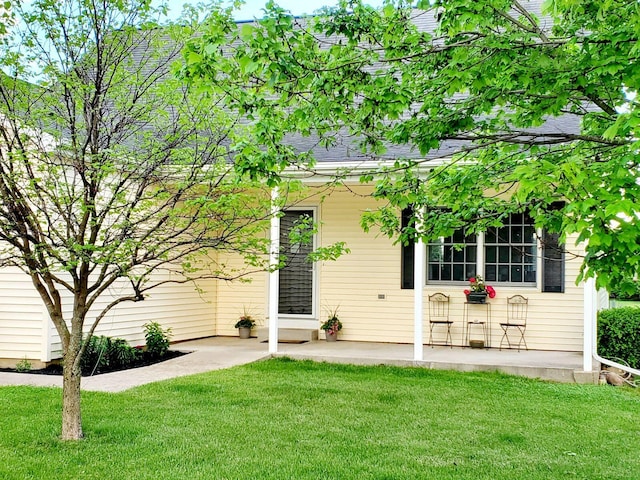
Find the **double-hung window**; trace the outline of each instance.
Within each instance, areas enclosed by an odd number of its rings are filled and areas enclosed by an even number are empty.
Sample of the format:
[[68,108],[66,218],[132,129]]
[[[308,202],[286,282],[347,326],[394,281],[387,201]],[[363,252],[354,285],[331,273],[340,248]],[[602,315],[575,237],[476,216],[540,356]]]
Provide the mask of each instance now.
[[427,249],[428,266],[427,279],[429,282],[438,281],[464,281],[476,275],[477,261],[477,240],[476,235],[465,235],[464,229],[459,229],[452,235],[448,237],[442,237],[436,241],[428,244]]
[[537,269],[537,236],[531,217],[527,214],[511,214],[503,227],[488,229],[484,234],[484,277],[486,281],[495,282],[505,282],[535,286]]

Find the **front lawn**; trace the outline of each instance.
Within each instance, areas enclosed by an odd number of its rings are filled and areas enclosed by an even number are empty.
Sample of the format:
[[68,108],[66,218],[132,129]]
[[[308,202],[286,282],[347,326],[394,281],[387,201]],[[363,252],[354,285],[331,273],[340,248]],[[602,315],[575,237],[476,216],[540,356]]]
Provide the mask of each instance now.
[[599,386],[560,385],[495,374],[445,372],[413,368],[361,367],[299,362],[279,359],[149,385],[118,394],[83,392],[83,414],[86,439],[76,443],[60,442],[60,390],[23,387],[0,387],[0,478],[5,480],[46,479],[339,479],[552,479],[556,478],[621,479],[640,478],[640,393],[636,390]]

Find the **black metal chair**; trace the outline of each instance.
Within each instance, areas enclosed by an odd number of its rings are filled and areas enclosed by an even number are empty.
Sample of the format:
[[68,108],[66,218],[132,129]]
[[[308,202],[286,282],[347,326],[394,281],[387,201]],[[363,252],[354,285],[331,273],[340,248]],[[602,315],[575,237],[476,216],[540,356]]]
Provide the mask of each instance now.
[[[450,300],[449,296],[442,293],[436,293],[428,297],[430,309],[429,309],[430,317],[429,315],[430,328],[429,345],[448,345],[452,347],[451,326],[454,322],[449,319],[449,310]],[[446,327],[446,334],[444,342],[436,343],[433,342],[433,330],[435,326],[442,326]]]
[[515,342],[512,343],[509,337],[510,330],[513,335],[519,336],[517,346],[519,352],[522,344],[524,344],[526,351],[528,348],[525,338],[525,334],[527,321],[528,305],[528,299],[520,295],[515,295],[507,299],[507,321],[499,324],[503,330],[503,335],[500,344],[500,349],[502,349],[503,343],[506,339],[509,348],[515,347]]

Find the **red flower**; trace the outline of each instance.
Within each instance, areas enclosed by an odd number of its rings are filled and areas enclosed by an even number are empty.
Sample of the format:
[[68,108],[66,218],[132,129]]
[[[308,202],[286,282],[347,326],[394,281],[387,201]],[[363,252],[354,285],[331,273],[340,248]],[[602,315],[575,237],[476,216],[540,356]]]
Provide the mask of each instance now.
[[471,277],[469,280],[470,283],[474,283],[476,282],[476,278],[475,277]]
[[465,295],[469,295],[471,293],[470,290],[466,289],[463,291]]
[[494,288],[491,286],[486,286],[486,290],[488,294],[489,298],[493,298],[496,296],[496,292]]

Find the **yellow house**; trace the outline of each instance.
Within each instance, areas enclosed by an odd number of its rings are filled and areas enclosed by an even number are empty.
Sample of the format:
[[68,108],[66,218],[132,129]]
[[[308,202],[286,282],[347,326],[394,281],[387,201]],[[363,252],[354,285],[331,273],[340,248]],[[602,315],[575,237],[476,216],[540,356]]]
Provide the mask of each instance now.
[[[456,234],[428,245],[419,242],[406,247],[377,232],[365,233],[359,225],[362,213],[377,206],[370,194],[373,186],[361,185],[355,176],[328,193],[316,175],[305,181],[309,190],[304,200],[273,213],[269,235],[274,265],[280,252],[291,260],[284,269],[252,274],[250,282],[203,282],[198,292],[190,285],[166,284],[153,291],[144,302],[119,305],[98,326],[96,334],[124,338],[133,345],[144,343],[142,325],[153,320],[172,330],[172,341],[179,341],[204,337],[237,335],[233,325],[246,310],[261,321],[271,352],[277,352],[279,331],[290,329],[324,335],[318,328],[329,312],[337,310],[344,327],[339,336],[346,341],[405,343],[414,345],[414,360],[421,360],[423,344],[447,341],[453,345],[468,346],[470,339],[480,337],[488,348],[504,347],[502,323],[508,322],[507,299],[519,295],[527,301],[526,330],[519,330],[529,349],[583,352],[585,372],[591,370],[595,313],[599,303],[592,281],[576,285],[581,252],[571,238],[563,249],[546,250],[553,239],[534,229],[526,215],[512,216],[502,231],[487,232],[467,239]],[[19,270],[0,269],[0,366],[12,366],[25,357],[37,366],[61,357],[60,341],[43,305],[29,278]],[[497,291],[496,296],[483,304],[470,304],[464,293],[470,277],[480,275]],[[311,246],[287,242],[289,231],[300,216],[311,218],[319,225]],[[314,263],[305,260],[308,248],[329,245],[344,241],[351,252],[333,261]],[[447,324],[434,324],[430,296],[441,292],[448,300]],[[317,173],[328,175],[349,164],[347,154],[318,164]],[[95,305],[96,312],[111,300],[106,294],[102,305]],[[71,297],[64,297],[67,311],[71,309]],[[231,265],[240,260],[229,258],[224,262]]]
[[[462,240],[458,238],[441,239],[433,244],[404,246],[379,233],[363,231],[360,225],[362,213],[377,206],[369,194],[371,187],[354,183],[332,189],[330,195],[320,183],[309,183],[304,200],[273,215],[270,233],[272,249],[290,259],[283,270],[252,274],[249,282],[220,282],[209,280],[199,285],[201,292],[188,285],[165,285],[153,291],[144,302],[120,305],[101,322],[96,333],[127,339],[132,345],[143,344],[142,324],[153,320],[172,330],[172,341],[179,341],[210,336],[236,336],[236,320],[245,310],[257,318],[273,353],[278,350],[276,332],[291,329],[325,335],[318,328],[329,312],[337,310],[344,327],[339,338],[348,341],[406,343],[415,345],[415,360],[421,360],[422,345],[447,341],[447,326],[435,325],[432,332],[429,296],[443,292],[449,299],[450,338],[453,345],[467,346],[470,338],[486,339],[487,346],[499,349],[504,332],[499,324],[507,322],[507,299],[519,294],[528,300],[525,339],[528,349],[584,352],[585,370],[590,369],[594,318],[597,298],[591,283],[576,285],[575,281],[581,261],[579,248],[568,244],[559,255],[545,251],[542,232],[535,232],[526,215],[517,216],[498,234],[490,232],[465,240],[464,248],[452,248]],[[60,341],[29,278],[18,270],[2,269],[0,275],[0,358],[3,366],[12,366],[20,359],[27,358],[39,365],[60,357]],[[304,214],[319,224],[313,240],[314,246],[325,246],[344,241],[350,252],[333,261],[311,262],[304,260],[313,246],[288,244],[287,235],[294,222]],[[496,296],[479,305],[467,303],[464,292],[470,275],[480,275],[496,290]],[[238,260],[227,259],[229,265]]]

